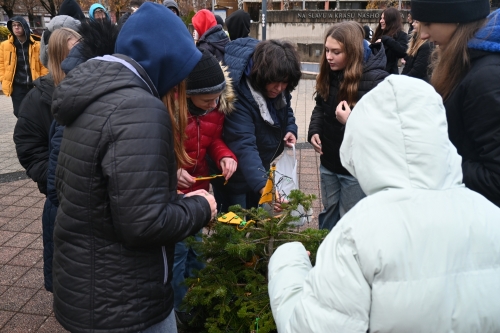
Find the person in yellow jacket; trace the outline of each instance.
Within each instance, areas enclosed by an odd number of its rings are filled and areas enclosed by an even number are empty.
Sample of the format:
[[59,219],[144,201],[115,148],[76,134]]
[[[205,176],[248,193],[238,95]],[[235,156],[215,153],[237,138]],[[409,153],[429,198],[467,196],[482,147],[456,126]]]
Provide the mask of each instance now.
[[24,97],[33,86],[33,81],[39,77],[47,74],[48,70],[41,63],[39,58],[40,52],[40,42],[34,40],[30,33],[30,29],[24,18],[20,16],[16,16],[8,21],[7,26],[11,34],[8,39],[0,44],[0,80],[2,84],[2,90],[6,96],[11,96],[14,110],[14,115],[17,117],[21,103]]

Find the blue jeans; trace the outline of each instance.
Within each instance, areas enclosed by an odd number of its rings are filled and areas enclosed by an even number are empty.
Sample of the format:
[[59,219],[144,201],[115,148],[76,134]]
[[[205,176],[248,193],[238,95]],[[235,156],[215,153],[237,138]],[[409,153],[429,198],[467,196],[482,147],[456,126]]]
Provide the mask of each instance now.
[[[176,311],[180,311],[180,307],[188,289],[184,282],[187,277],[194,277],[194,271],[203,269],[206,265],[198,260],[199,255],[192,247],[187,245],[185,240],[180,242],[176,243],[172,275],[172,284],[174,295],[174,308]],[[201,233],[200,232],[195,237],[197,241],[202,242]]]
[[175,317],[174,310],[172,310],[169,316],[161,322],[158,323],[146,329],[139,332],[137,333],[177,333],[177,329]]
[[354,177],[347,175],[337,174],[328,170],[320,164],[321,190],[322,202],[325,209],[318,215],[319,225],[319,229],[325,229],[332,230],[333,228],[344,214],[348,212],[355,204],[366,196],[362,190],[358,182]]

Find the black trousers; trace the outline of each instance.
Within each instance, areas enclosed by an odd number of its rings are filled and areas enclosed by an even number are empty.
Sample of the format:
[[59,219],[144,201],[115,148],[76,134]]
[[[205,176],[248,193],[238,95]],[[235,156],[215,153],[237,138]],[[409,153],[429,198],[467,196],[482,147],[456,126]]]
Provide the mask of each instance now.
[[33,87],[33,85],[20,84],[14,83],[13,85],[13,89],[11,97],[12,98],[13,108],[13,112],[17,119],[19,112],[21,104],[24,98],[27,94]]

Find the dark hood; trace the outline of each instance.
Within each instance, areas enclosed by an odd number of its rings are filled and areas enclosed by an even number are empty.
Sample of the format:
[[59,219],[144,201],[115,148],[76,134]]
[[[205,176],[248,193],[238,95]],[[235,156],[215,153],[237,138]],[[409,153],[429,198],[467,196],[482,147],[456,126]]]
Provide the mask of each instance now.
[[50,106],[52,103],[52,98],[55,87],[54,84],[51,74],[50,73],[48,74],[40,77],[33,82],[34,86],[41,91],[41,101],[46,104]]
[[86,19],[84,14],[77,2],[74,0],[64,0],[59,9],[59,11],[58,15],[65,15],[70,16],[78,20],[84,20]]
[[7,27],[9,30],[12,36],[15,37],[15,36],[12,29],[12,22],[18,22],[22,24],[26,37],[26,38],[29,42],[30,38],[30,34],[31,35],[29,26],[25,19],[23,17],[19,16],[13,16],[7,23]]
[[233,40],[240,38],[248,37],[250,30],[250,15],[246,12],[240,9],[239,9],[226,18],[225,22],[230,39]]
[[375,43],[377,44],[372,44],[369,46],[371,50],[371,53],[364,65],[364,72],[367,72],[376,69],[380,69],[385,70],[387,60],[384,48],[382,43]]
[[127,21],[121,29],[116,42],[115,52],[132,58],[146,71],[161,97],[172,88],[182,81],[191,71],[201,58],[201,53],[197,49],[189,32],[181,19],[174,14],[171,10],[164,6],[150,2],[145,2]]
[[[121,63],[106,61],[96,59],[92,59],[82,64],[70,72],[66,77],[56,88],[53,95],[52,104],[52,112],[57,122],[62,125],[69,125],[91,104],[103,96],[109,95],[118,90],[136,87],[139,87],[147,91],[151,90],[147,84],[148,78],[137,75]],[[129,57],[127,62],[135,67],[137,66]],[[139,68],[139,72],[144,70]]]
[[82,37],[81,41],[74,47],[73,47],[68,56],[61,64],[62,69],[66,74],[75,67],[91,58],[108,54],[113,54],[117,37],[120,28],[107,20],[87,20],[82,22],[79,28],[79,32]]

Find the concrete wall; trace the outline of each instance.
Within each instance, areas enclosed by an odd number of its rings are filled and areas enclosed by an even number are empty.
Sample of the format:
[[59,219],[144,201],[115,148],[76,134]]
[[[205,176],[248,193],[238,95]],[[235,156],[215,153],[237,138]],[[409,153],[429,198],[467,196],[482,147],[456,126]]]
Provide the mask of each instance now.
[[[382,10],[292,10],[288,11],[268,11],[267,16],[266,39],[286,39],[296,44],[301,43],[305,44],[318,43],[323,43],[324,36],[325,32],[333,23],[353,20],[358,22],[363,25],[369,25],[374,31],[378,24]],[[254,31],[252,37],[261,39],[262,33],[262,27],[259,23],[255,23],[252,27],[258,26],[258,32]],[[404,29],[406,32],[409,26],[406,19],[408,11],[403,9],[401,12],[404,24]]]

